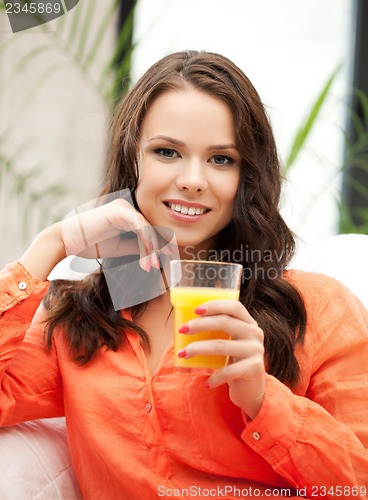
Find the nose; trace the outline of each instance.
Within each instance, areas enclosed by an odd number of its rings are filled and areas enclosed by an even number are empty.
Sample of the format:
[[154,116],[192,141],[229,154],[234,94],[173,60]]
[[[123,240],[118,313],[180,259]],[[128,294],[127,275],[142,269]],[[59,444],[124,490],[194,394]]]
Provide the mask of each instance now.
[[182,169],[176,179],[176,184],[179,190],[182,191],[197,193],[200,193],[206,190],[208,186],[206,175],[206,166],[195,160],[191,160],[182,165]]

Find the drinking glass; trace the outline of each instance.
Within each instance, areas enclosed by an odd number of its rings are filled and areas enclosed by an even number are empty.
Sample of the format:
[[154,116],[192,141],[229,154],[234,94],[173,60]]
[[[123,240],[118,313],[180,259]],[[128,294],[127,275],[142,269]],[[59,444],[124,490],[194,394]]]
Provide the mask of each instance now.
[[170,299],[174,309],[174,336],[175,370],[184,372],[209,373],[226,365],[229,357],[218,355],[204,355],[196,356],[190,359],[179,358],[177,354],[181,350],[186,348],[191,342],[212,339],[230,339],[229,335],[220,330],[201,332],[194,334],[182,334],[178,332],[179,327],[191,319],[198,317],[194,311],[196,307],[207,301],[220,299],[230,300],[238,300],[242,273],[242,265],[233,263],[192,260],[172,260],[170,266]]

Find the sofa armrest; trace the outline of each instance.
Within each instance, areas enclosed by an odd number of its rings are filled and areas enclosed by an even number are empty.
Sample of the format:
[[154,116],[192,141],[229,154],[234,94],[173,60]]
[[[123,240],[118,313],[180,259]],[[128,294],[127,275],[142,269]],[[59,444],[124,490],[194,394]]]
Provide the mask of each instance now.
[[65,418],[55,418],[27,422],[11,427],[0,429],[0,496],[1,500],[29,499],[46,500],[61,499],[76,500],[82,498],[76,480],[68,447],[65,422]]

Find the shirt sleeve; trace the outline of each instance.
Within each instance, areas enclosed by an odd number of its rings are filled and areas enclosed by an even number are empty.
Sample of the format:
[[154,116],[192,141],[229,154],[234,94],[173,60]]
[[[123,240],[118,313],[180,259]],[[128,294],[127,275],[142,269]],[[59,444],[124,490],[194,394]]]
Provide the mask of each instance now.
[[0,426],[12,425],[21,421],[59,416],[63,415],[62,383],[58,367],[55,347],[50,351],[46,348],[44,340],[44,312],[41,302],[48,288],[49,283],[35,280],[18,261],[7,266],[0,273],[0,381],[1,385],[0,398]]
[[308,319],[307,336],[299,355],[304,387],[303,391],[293,391],[272,376],[267,375],[266,397],[260,412],[254,420],[248,422],[241,437],[250,447],[264,458],[278,473],[309,498],[334,498],[338,496],[349,498],[368,498],[368,374],[367,366],[368,354],[368,315],[362,304],[345,287],[335,280],[321,277],[311,298],[306,300]]

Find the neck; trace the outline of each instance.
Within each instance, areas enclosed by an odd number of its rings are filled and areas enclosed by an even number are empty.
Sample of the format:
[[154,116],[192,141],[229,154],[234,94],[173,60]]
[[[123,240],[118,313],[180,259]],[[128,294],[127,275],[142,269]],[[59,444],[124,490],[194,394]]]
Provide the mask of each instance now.
[[201,246],[187,246],[183,247],[179,247],[179,251],[180,259],[185,260],[207,260],[209,254],[209,250],[207,247]]

